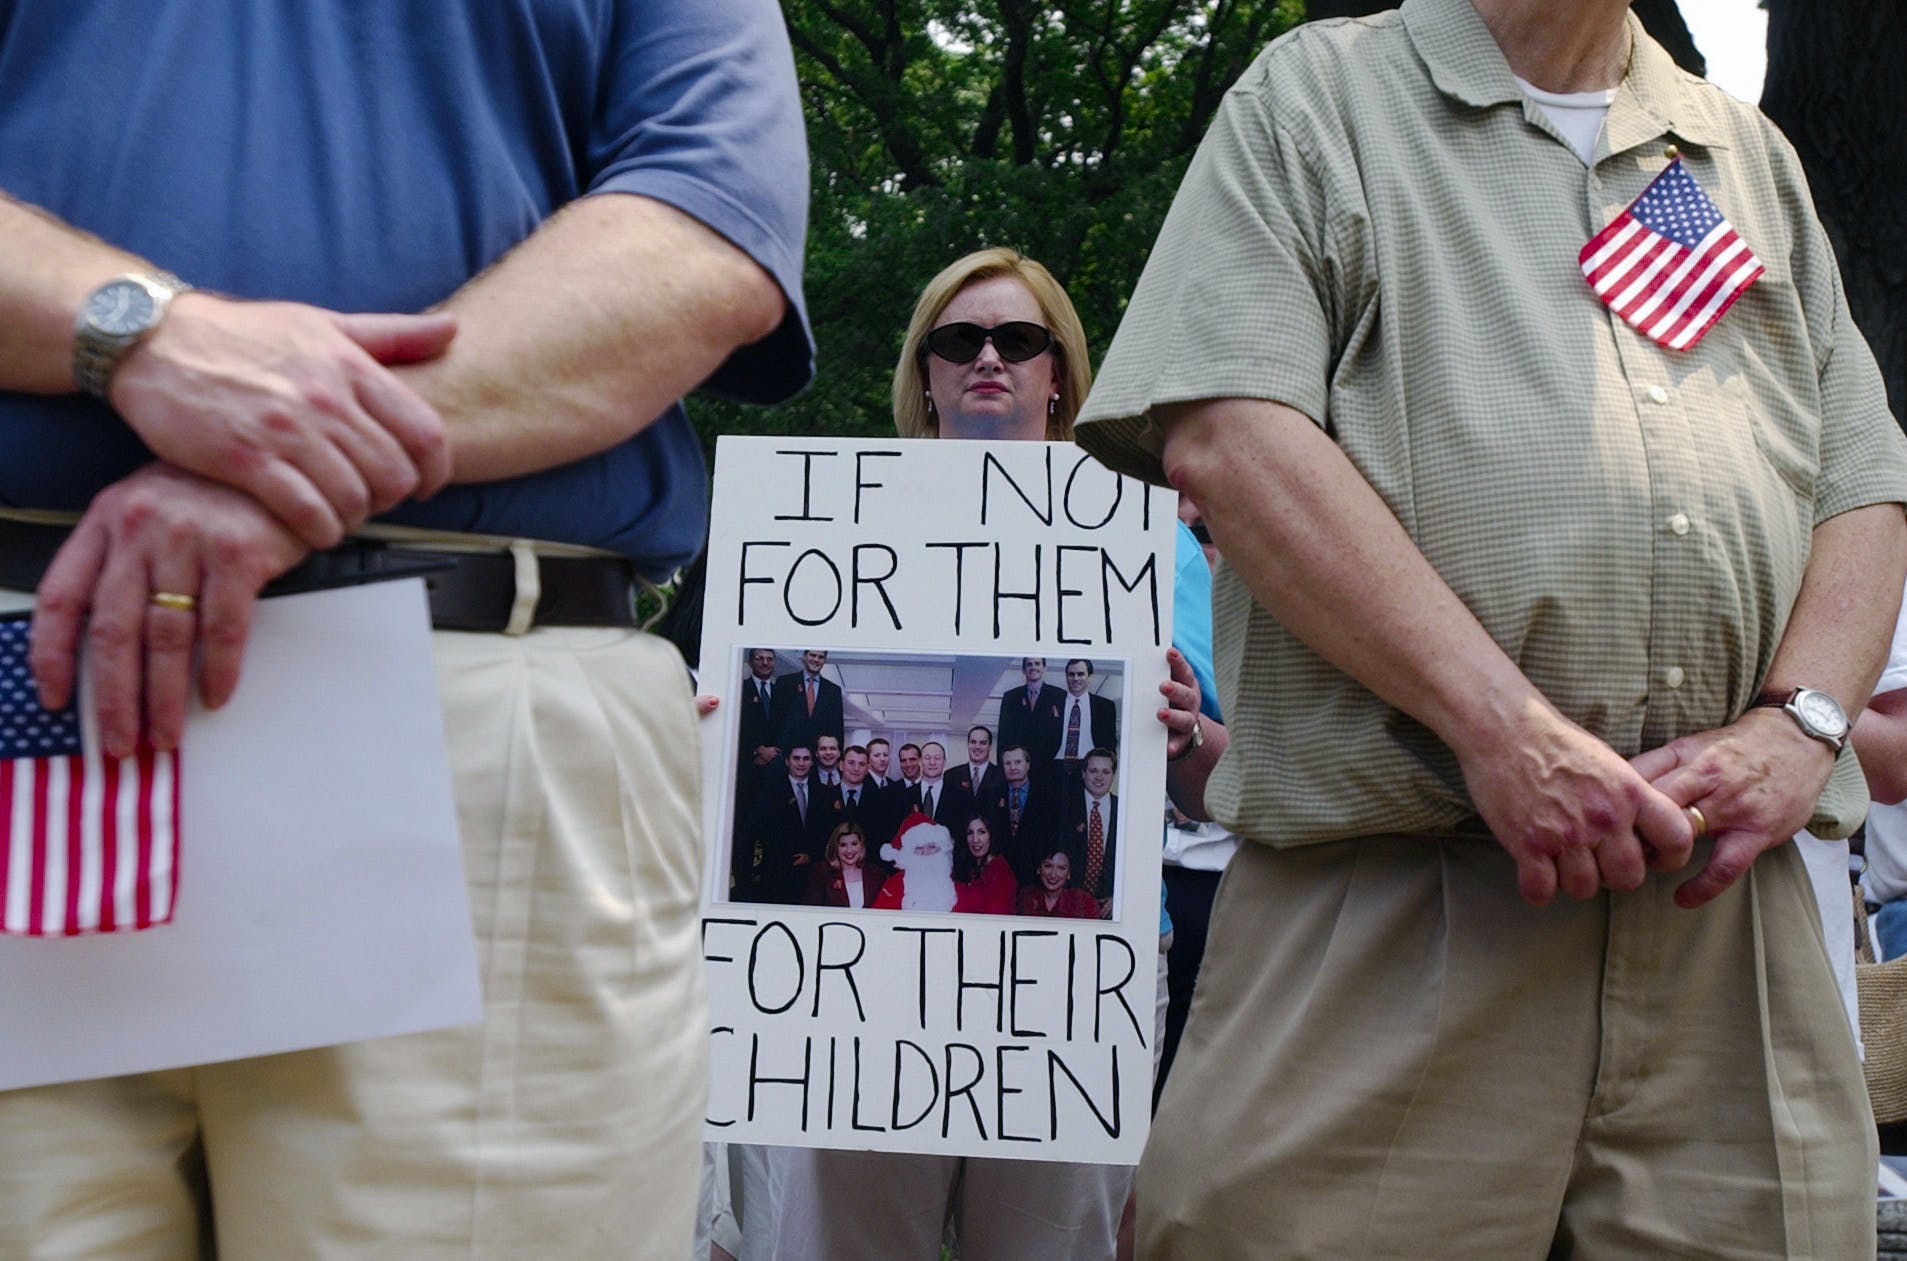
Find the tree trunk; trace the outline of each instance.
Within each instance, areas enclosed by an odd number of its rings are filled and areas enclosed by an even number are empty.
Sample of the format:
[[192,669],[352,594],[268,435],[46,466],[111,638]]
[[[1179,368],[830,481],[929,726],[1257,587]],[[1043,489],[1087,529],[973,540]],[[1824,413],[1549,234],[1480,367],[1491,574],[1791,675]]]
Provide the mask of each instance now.
[[1898,0],[1767,0],[1769,61],[1761,105],[1796,148],[1809,177],[1817,209],[1835,248],[1852,312],[1879,361],[1895,418],[1907,426],[1907,209],[1907,130],[1900,122],[1903,101],[1907,101],[1907,23]]

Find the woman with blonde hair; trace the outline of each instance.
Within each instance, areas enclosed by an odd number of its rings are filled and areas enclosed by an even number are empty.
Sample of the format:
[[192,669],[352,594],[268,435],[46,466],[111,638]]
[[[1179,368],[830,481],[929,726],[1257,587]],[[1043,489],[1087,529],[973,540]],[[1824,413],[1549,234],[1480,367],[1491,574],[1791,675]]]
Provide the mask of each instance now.
[[[770,1149],[773,1261],[937,1261],[949,1228],[962,1261],[1111,1261],[1133,1171],[1127,1166],[777,1147]],[[1011,249],[989,247],[958,259],[929,281],[913,309],[893,381],[895,427],[903,437],[1003,441],[1072,440],[1074,419],[1092,383],[1083,327],[1065,291],[1045,267]],[[1190,665],[1174,650],[1173,680],[1158,716],[1168,727],[1168,753],[1187,751],[1202,693]],[[1182,531],[1181,568],[1206,566],[1188,531]],[[1196,657],[1209,678],[1209,634]],[[997,913],[1011,913],[1011,884]],[[1222,728],[1206,723],[1206,745]]]
[[1091,386],[1091,370],[1083,328],[1067,293],[1043,265],[1010,249],[995,247],[970,253],[942,270],[926,286],[915,306],[893,379],[893,406],[896,429],[904,437],[1071,441],[1073,421]]

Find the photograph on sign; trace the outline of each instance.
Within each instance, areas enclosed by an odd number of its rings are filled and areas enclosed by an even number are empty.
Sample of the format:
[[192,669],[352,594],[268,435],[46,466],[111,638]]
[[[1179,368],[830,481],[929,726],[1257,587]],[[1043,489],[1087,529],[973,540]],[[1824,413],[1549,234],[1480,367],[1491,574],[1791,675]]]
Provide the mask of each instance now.
[[1060,662],[1064,686],[1044,684],[1050,664],[1044,656],[910,655],[748,647],[739,654],[741,713],[732,825],[726,832],[733,881],[725,901],[870,910],[1113,919],[1119,882],[1119,725],[1123,711],[1124,661],[1078,657]]

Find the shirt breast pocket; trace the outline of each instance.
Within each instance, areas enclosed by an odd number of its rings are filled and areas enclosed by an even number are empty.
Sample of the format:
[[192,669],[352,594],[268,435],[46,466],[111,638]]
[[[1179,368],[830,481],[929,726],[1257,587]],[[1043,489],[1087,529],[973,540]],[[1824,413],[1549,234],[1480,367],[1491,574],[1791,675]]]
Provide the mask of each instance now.
[[1812,504],[1820,469],[1820,429],[1817,411],[1810,400],[1796,398],[1781,382],[1762,376],[1751,382],[1748,372],[1739,372],[1721,382],[1720,396],[1732,420],[1745,426],[1762,461],[1800,500]]

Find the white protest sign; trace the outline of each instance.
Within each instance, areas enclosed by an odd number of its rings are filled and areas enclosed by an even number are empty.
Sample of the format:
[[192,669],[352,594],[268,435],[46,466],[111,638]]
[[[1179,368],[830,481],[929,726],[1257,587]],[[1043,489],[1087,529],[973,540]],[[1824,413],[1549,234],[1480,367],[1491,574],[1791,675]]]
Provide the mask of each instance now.
[[740,1142],[1134,1164],[1148,1127],[1154,1044],[1165,733],[1154,717],[1167,668],[1177,527],[1173,494],[1115,475],[1069,444],[723,438],[718,446],[702,655],[702,687],[721,696],[720,718],[705,723],[707,869],[703,942],[711,995],[709,1137]]

